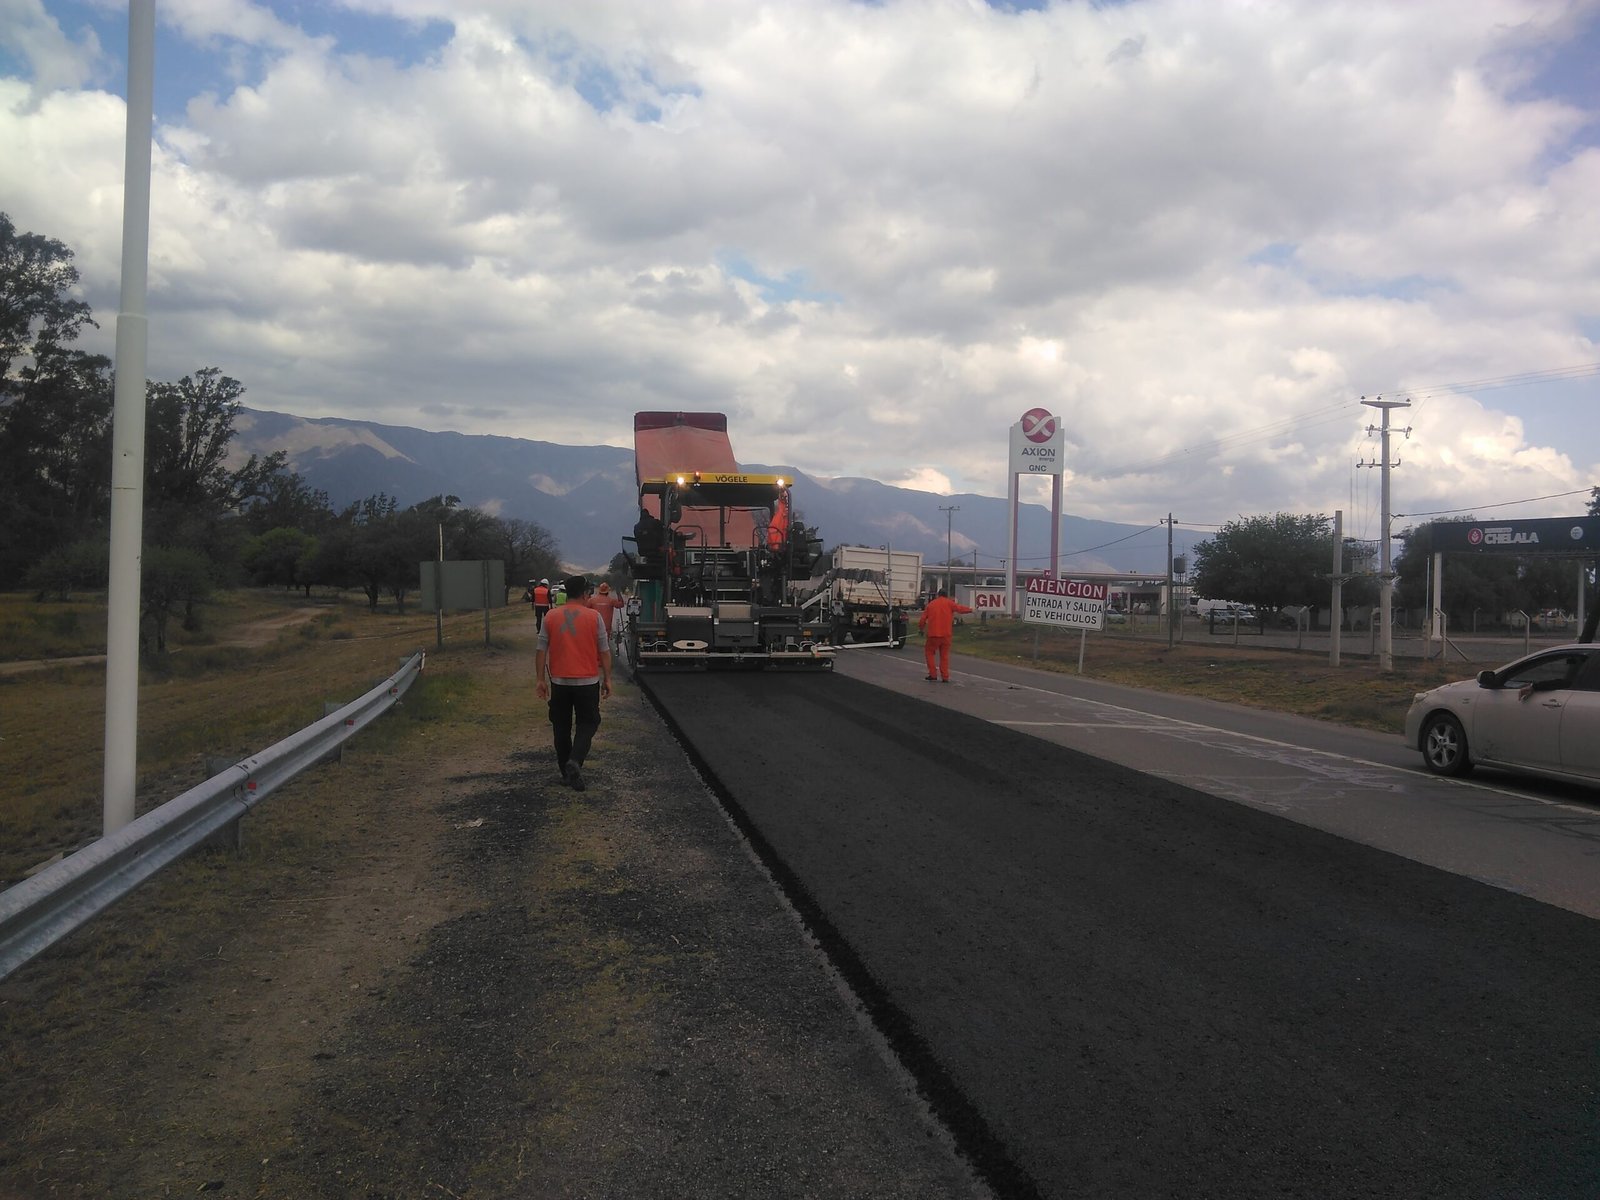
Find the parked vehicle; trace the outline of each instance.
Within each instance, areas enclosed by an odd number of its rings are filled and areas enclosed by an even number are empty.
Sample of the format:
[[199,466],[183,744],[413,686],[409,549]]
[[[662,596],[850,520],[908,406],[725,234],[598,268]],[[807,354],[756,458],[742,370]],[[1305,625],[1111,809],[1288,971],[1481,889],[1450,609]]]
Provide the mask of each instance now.
[[1189,596],[1187,604],[1188,614],[1205,619],[1215,612],[1225,612],[1234,611],[1244,607],[1239,602],[1211,599],[1194,596]]
[[890,642],[896,649],[904,645],[910,613],[921,606],[922,557],[919,552],[892,551],[874,547],[842,545],[834,550],[827,578],[833,644]]
[[1497,670],[1482,671],[1476,679],[1447,684],[1416,695],[1405,721],[1405,741],[1419,750],[1429,772],[1449,776],[1460,775],[1478,766],[1502,768],[1572,781],[1600,784],[1600,645],[1583,643],[1560,646],[1527,656]]
[[1212,609],[1207,616],[1213,626],[1251,625],[1257,622],[1256,612],[1252,606],[1244,605],[1229,605]]

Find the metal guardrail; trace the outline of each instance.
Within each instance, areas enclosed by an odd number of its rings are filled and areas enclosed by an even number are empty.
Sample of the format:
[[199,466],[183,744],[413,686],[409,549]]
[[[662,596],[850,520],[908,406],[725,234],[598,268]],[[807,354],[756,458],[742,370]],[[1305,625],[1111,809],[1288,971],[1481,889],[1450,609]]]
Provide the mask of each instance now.
[[422,671],[426,656],[420,651],[405,662],[398,672],[358,699],[252,757],[247,758],[0,894],[0,980],[81,926],[160,871],[230,825],[298,773],[324,759],[398,701]]

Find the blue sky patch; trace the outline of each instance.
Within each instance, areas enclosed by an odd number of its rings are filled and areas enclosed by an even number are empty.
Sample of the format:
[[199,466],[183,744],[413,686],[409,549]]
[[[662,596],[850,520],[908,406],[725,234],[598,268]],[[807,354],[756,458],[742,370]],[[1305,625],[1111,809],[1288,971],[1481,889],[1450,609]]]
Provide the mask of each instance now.
[[787,272],[781,277],[763,276],[741,253],[727,252],[718,256],[718,265],[727,273],[754,285],[759,289],[764,300],[776,304],[800,301],[819,303],[837,303],[843,298],[836,293],[808,289],[806,272],[798,269]]
[[1246,261],[1253,265],[1262,265],[1280,269],[1288,269],[1295,266],[1298,252],[1298,245],[1294,243],[1272,243],[1247,256]]
[[[158,3],[155,59],[155,104],[157,120],[180,120],[193,97],[259,83],[277,52],[225,36],[215,37],[200,45],[185,38],[164,18]],[[453,26],[444,22],[418,23],[378,14],[353,12],[333,5],[308,1],[270,5],[279,19],[311,36],[333,38],[338,53],[387,60],[403,67],[427,61],[438,53],[453,36]],[[94,33],[107,60],[104,76],[94,82],[114,94],[125,95],[128,24],[126,10],[111,10],[83,0],[57,0],[46,7],[69,39],[80,40],[85,29]],[[8,74],[28,76],[27,65],[0,51],[0,64]]]

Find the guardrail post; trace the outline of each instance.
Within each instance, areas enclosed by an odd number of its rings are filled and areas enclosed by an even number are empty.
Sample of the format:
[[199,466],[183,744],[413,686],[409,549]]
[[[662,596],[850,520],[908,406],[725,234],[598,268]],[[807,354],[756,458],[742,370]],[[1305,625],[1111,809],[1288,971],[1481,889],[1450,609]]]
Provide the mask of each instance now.
[[[201,845],[202,849],[231,851],[236,857],[242,855],[243,849],[242,824],[244,819],[242,814],[204,839]],[[236,761],[230,758],[209,755],[204,758],[204,767],[206,778],[211,779],[236,767]]]
[[[343,754],[344,744],[342,740],[337,747],[322,758],[320,762],[333,762],[342,765],[343,761]],[[333,701],[324,701],[323,706],[324,717],[330,716],[345,707],[344,703]]]

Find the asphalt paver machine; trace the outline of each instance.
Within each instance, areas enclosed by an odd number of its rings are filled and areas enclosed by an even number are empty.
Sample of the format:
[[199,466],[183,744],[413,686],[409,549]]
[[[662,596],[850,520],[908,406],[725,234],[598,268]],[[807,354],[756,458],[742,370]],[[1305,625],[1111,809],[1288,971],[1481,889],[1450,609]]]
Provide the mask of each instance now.
[[791,515],[790,480],[782,476],[742,472],[733,457],[724,414],[643,412],[635,414],[635,449],[639,515],[632,537],[622,539],[635,586],[624,641],[634,669],[780,666],[808,669],[831,669],[834,652],[825,614],[800,609],[796,584],[807,579],[823,548]]

